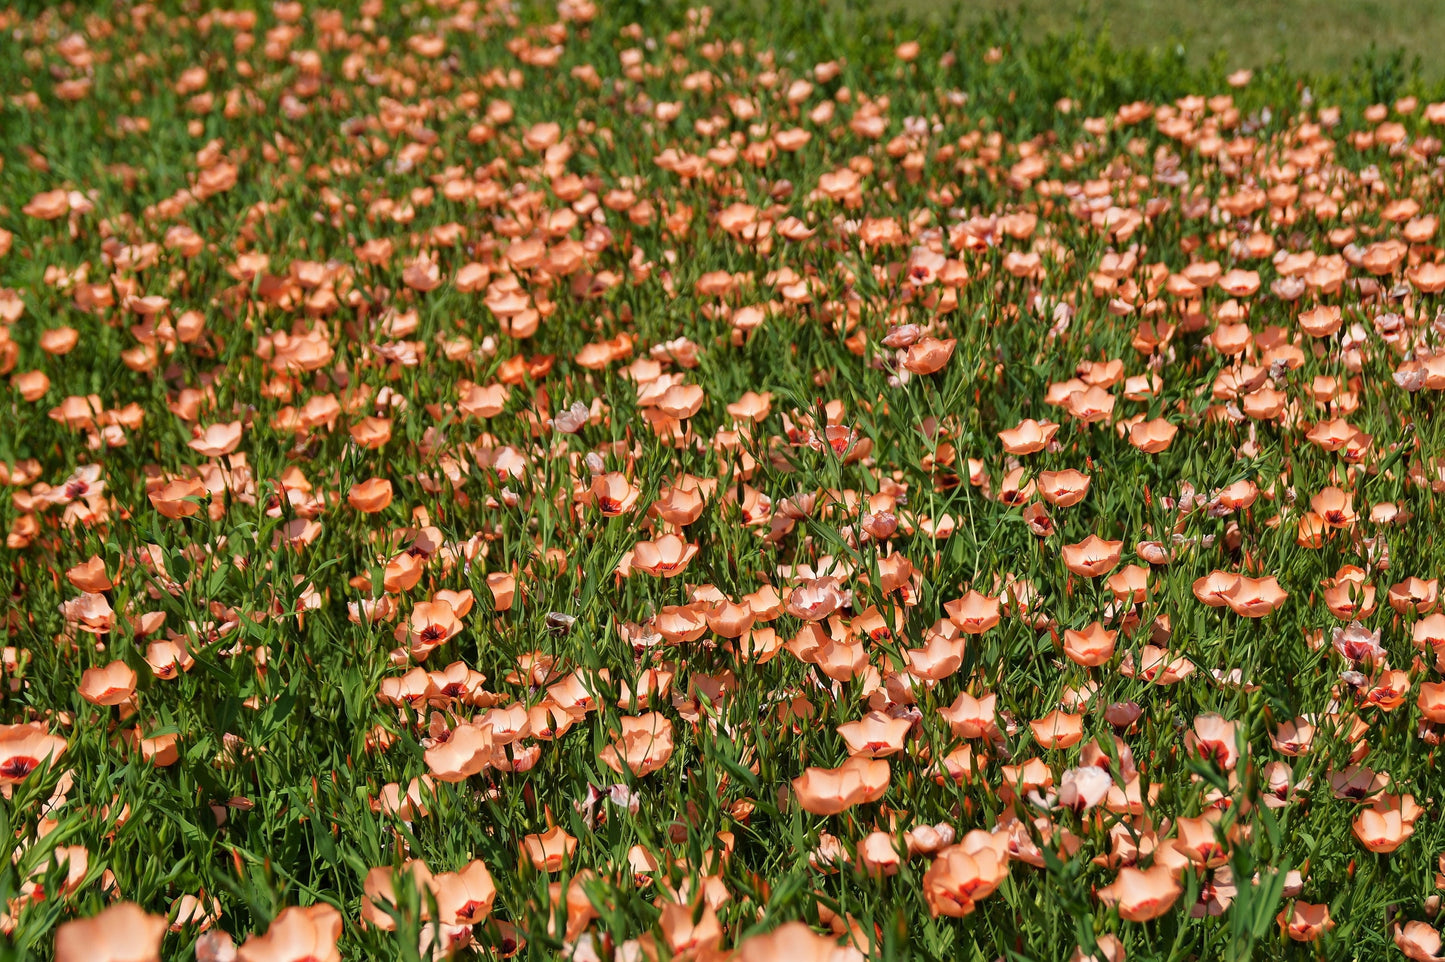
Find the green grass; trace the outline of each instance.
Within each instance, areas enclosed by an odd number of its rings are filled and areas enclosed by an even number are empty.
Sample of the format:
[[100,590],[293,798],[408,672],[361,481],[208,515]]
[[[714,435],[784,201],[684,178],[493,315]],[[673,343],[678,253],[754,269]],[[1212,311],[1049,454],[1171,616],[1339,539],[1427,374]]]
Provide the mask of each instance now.
[[[1442,88],[1391,57],[1307,78],[1278,61],[1234,89],[1220,60],[1125,46],[1077,25],[1041,38],[1009,19],[962,31],[855,4],[719,5],[710,17],[678,3],[617,0],[589,24],[559,23],[556,6],[399,2],[334,12],[254,3],[254,27],[198,3],[7,10],[0,70],[0,467],[0,724],[38,726],[67,744],[53,765],[21,752],[26,729],[0,728],[0,834],[16,840],[0,867],[0,959],[53,959],[59,931],[84,944],[59,962],[192,959],[203,926],[177,917],[186,896],[216,900],[211,928],[266,962],[331,962],[330,948],[266,957],[262,940],[289,908],[334,908],[347,962],[422,962],[421,939],[456,938],[458,958],[494,958],[525,938],[525,959],[776,959],[758,939],[798,921],[828,943],[836,921],[872,959],[1061,962],[1116,937],[1134,961],[1395,959],[1392,922],[1430,922],[1445,835],[1435,707],[1442,641],[1413,643],[1422,615],[1390,590],[1444,571],[1440,315],[1438,126],[1424,116]],[[870,710],[906,722],[885,790],[830,812],[805,789],[848,759]],[[1129,780],[1116,735],[1137,764],[1147,826],[1116,801],[1079,811],[1027,797],[1018,774],[1059,785],[1097,741],[1115,788]],[[1120,876],[1108,856],[1151,830],[1180,890],[1157,918],[1135,921],[1100,897]],[[1370,852],[1354,835],[1363,805],[1332,784],[1358,760],[1424,809],[1394,852]],[[439,876],[484,861],[497,887],[486,924],[444,910],[437,885],[376,902],[377,878],[417,859]],[[1259,619],[1200,599],[1194,585],[1213,573],[1277,578],[1289,597]],[[641,710],[631,693],[666,684],[649,703],[672,732],[673,751],[616,771],[609,752]],[[178,924],[155,949],[72,927],[121,900]],[[985,843],[1006,850],[1007,878],[924,897],[940,866]],[[1142,601],[1065,559],[1090,535],[1120,542],[1118,564],[1148,569]],[[968,591],[1014,600],[1034,596],[959,642],[948,611]],[[899,859],[896,875],[864,870],[927,825],[967,848]],[[1176,864],[1181,823],[1219,818],[1208,868]],[[1307,945],[1275,924],[1297,901],[1328,908],[1336,926]],[[1239,886],[1228,913],[1194,920],[1189,908],[1229,867]],[[1355,614],[1381,636],[1375,662],[1329,643]],[[535,865],[526,841],[557,828],[577,843],[560,865]],[[1054,441],[1022,454],[1001,437],[1026,419],[1056,421]],[[1078,713],[1079,743],[1055,746],[1031,727],[1062,708]],[[1107,658],[1068,656],[1069,631],[1118,630]],[[674,578],[646,552],[670,533],[697,550]],[[1046,471],[1090,476],[1078,503],[1045,498]],[[1258,277],[1194,289],[1185,272],[1211,261]],[[1280,725],[1307,716],[1320,726],[1309,752],[1278,745]],[[1133,420],[1168,420],[1180,433],[1157,451],[1130,434]],[[1374,608],[1354,613],[1325,583],[1356,579],[1374,591]],[[1194,668],[1175,683],[1146,671],[1150,643]],[[491,751],[455,773],[436,748],[475,738]],[[944,712],[964,695],[998,700],[972,729]],[[902,352],[925,333],[952,348],[935,370]],[[815,635],[814,608],[771,604],[768,589],[837,606]],[[1339,307],[1342,331],[1317,337],[1302,312]],[[760,627],[746,646],[728,625],[748,598]],[[940,760],[969,746],[970,778],[938,778]],[[1236,727],[1214,751],[1195,744],[1215,714]],[[1369,105],[1420,96],[1414,112],[1366,120]],[[1281,800],[1264,779],[1283,765],[1299,789]],[[176,672],[153,646],[166,640],[195,660]],[[368,506],[355,489],[384,480],[394,497]],[[1083,406],[1101,392],[1116,406],[1098,421]],[[472,599],[453,635],[443,609]]]
[[[1365,55],[1388,58],[1398,53],[1406,66],[1417,59],[1427,76],[1442,77],[1438,45],[1445,36],[1445,17],[1437,0],[1130,0],[1083,3],[1066,0],[1054,3],[1031,0],[962,0],[960,23],[971,25],[1000,13],[1017,17],[1025,36],[1035,40],[1050,32],[1065,32],[1080,24],[1103,29],[1120,45],[1166,52],[1182,49],[1191,63],[1201,65],[1217,58],[1230,69],[1259,68],[1281,57],[1294,69],[1331,73],[1346,73]],[[906,10],[939,17],[947,6],[930,0],[889,0]]]

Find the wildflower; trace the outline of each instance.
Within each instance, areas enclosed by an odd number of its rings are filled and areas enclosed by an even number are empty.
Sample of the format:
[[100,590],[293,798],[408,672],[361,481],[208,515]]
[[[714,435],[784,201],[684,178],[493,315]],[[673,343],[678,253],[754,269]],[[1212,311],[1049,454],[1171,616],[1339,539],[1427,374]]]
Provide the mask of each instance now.
[[62,924],[56,931],[54,958],[58,962],[160,962],[160,947],[168,923],[163,916],[151,915],[134,903],[120,902],[105,909],[96,915]]
[[271,923],[264,935],[251,934],[237,949],[237,962],[340,962],[341,956],[336,945],[342,930],[342,917],[334,907],[321,903],[306,908],[292,907],[283,910]]
[[1104,904],[1117,908],[1122,919],[1135,922],[1146,921],[1162,916],[1169,910],[1182,892],[1182,887],[1165,865],[1157,865],[1146,870],[1129,867],[1121,868],[1114,882],[1098,890],[1096,894]]

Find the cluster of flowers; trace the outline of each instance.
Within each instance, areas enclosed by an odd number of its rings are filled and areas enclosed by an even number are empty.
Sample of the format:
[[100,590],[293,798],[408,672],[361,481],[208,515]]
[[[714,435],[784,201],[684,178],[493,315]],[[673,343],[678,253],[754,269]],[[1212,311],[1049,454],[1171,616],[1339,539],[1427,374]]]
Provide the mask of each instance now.
[[[295,4],[174,18],[143,4],[77,25],[0,13],[26,51],[27,84],[10,106],[37,115],[104,102],[108,138],[187,147],[183,184],[120,162],[91,186],[53,143],[5,159],[39,187],[0,212],[0,363],[15,440],[0,442],[9,593],[0,680],[0,782],[18,842],[6,933],[52,924],[59,962],[157,961],[170,931],[203,962],[326,962],[379,933],[416,932],[425,958],[543,943],[574,959],[858,960],[882,944],[884,921],[822,892],[833,883],[913,900],[918,920],[985,915],[1011,877],[1023,885],[1083,884],[1099,922],[1073,958],[1120,962],[1143,922],[1215,918],[1269,891],[1280,940],[1328,940],[1358,852],[1397,858],[1440,810],[1428,787],[1445,715],[1445,619],[1429,520],[1445,484],[1434,406],[1445,385],[1445,247],[1438,246],[1444,102],[1250,113],[1247,72],[1223,90],[1085,116],[1081,103],[1058,101],[1054,130],[1016,137],[970,111],[968,90],[937,88],[959,56],[904,42],[868,70],[841,58],[809,62],[721,34],[704,8],[664,32],[606,21],[589,0],[563,0],[528,21],[504,3],[443,2],[424,23],[367,0],[353,14]],[[202,811],[219,839],[243,820],[295,818],[275,798],[322,797],[321,777],[265,767],[286,738],[314,753],[353,734],[336,797],[360,797],[389,844],[351,879],[317,868],[325,884],[245,935],[249,907],[215,888],[215,865],[169,887],[146,884],[126,834],[154,820],[126,769]],[[1411,960],[1440,959],[1439,895],[1397,888],[1390,937]],[[421,824],[506,810],[532,820],[486,859]],[[801,872],[820,895],[798,921],[764,914],[767,871]],[[1333,862],[1275,827],[1346,811]],[[221,52],[199,64],[168,61],[154,38],[198,35]],[[613,932],[607,889],[649,896],[633,930]],[[755,840],[805,823],[795,869]],[[234,697],[243,719],[210,731],[203,702]],[[107,907],[57,923],[48,900]],[[544,86],[572,106],[550,117],[528,92]],[[298,691],[335,712],[291,719]],[[337,800],[319,834],[354,816]]]

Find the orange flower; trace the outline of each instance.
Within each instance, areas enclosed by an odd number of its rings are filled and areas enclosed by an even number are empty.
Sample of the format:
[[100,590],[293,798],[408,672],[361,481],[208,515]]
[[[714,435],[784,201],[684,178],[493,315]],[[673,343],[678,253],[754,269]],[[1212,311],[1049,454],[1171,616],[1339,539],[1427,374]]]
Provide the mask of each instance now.
[[1352,496],[1337,487],[1331,486],[1323,489],[1312,497],[1310,504],[1313,512],[1319,516],[1325,524],[1333,528],[1346,528],[1354,524],[1357,518],[1352,505]]
[[737,946],[737,962],[863,962],[864,954],[852,945],[839,945],[837,939],[816,934],[803,922],[786,922],[767,934],[751,936]]
[[925,899],[933,916],[963,917],[972,913],[978,901],[993,893],[1008,875],[1008,861],[989,845],[975,844],[967,837],[963,843],[949,846],[940,851],[924,874],[922,881]]
[[621,472],[610,472],[595,476],[592,481],[590,492],[593,501],[604,516],[612,517],[624,514],[634,506],[640,494],[640,490],[630,483]]
[[950,621],[966,634],[981,635],[999,623],[1002,597],[989,597],[971,589],[961,598],[945,603],[944,608]]
[[1069,507],[1080,502],[1086,496],[1090,483],[1090,477],[1070,468],[1062,471],[1041,471],[1037,479],[1037,488],[1041,496],[1051,504],[1060,507]]
[[92,704],[100,706],[111,706],[120,705],[130,700],[134,696],[137,678],[136,673],[122,661],[116,660],[105,666],[89,668],[82,675],[79,690],[83,698]]
[[173,519],[193,516],[199,512],[201,507],[197,500],[207,497],[208,493],[206,487],[198,478],[184,478],[167,483],[148,493],[149,499],[156,509],[162,516]]
[[64,216],[70,211],[69,193],[63,188],[35,194],[29,202],[22,206],[22,211],[28,216],[42,220],[54,220]]
[[105,909],[97,915],[64,923],[56,931],[54,955],[55,962],[160,962],[160,946],[167,928],[166,917],[148,914],[139,906],[130,902],[120,902]]
[[[1217,809],[1210,809],[1203,815],[1195,817],[1181,817],[1176,822],[1178,836],[1173,843],[1174,849],[1192,861],[1209,869],[1227,864],[1229,857],[1228,847],[1220,842],[1219,823],[1223,814]],[[1232,827],[1229,836],[1237,834]],[[1231,840],[1226,836],[1226,842]]]
[[1413,610],[1420,614],[1429,614],[1439,602],[1439,580],[1434,578],[1426,580],[1411,576],[1389,588],[1388,597],[1391,607],[1400,614],[1406,614]]
[[837,577],[822,577],[804,583],[793,589],[789,596],[786,609],[787,613],[804,621],[817,622],[827,618],[847,602],[847,595],[840,586]]
[[320,903],[309,907],[291,907],[283,910],[272,922],[264,935],[251,934],[237,950],[237,962],[341,962],[341,956],[336,944],[342,932],[342,918],[340,912],[330,905]]
[[197,435],[188,443],[189,447],[207,457],[220,457],[234,452],[238,446],[243,432],[243,427],[241,421],[234,421],[229,423],[212,425],[203,430],[197,429]]
[[631,564],[632,570],[640,570],[656,577],[673,578],[682,572],[698,551],[698,546],[684,541],[676,535],[669,533],[653,541],[639,541],[634,546]]
[[1125,962],[1126,954],[1124,945],[1117,936],[1111,933],[1103,933],[1096,937],[1096,949],[1093,953],[1086,955],[1082,946],[1076,949],[1068,962]]
[[1062,749],[1070,747],[1083,740],[1083,716],[1079,714],[1069,714],[1057,709],[1040,719],[1030,723],[1030,728],[1036,740],[1046,749]]
[[627,770],[635,777],[643,777],[661,769],[673,754],[673,726],[667,718],[658,712],[650,712],[640,716],[625,716],[620,719],[622,733],[619,739],[599,753],[598,758],[620,776]]
[[37,723],[0,726],[0,787],[18,784],[33,772],[48,763],[53,763],[66,751],[67,743],[65,739],[50,734]]
[[478,859],[470,862],[457,872],[437,874],[433,879],[439,917],[444,924],[474,925],[486,921],[491,912],[496,895],[496,889],[491,875],[484,862]]
[[915,374],[924,375],[935,373],[945,367],[952,356],[956,345],[956,339],[939,340],[931,337],[925,337],[907,349],[903,362],[905,369]]
[[1298,319],[1301,329],[1312,337],[1321,338],[1329,337],[1338,331],[1342,325],[1342,314],[1339,306],[1321,305],[1301,313]]
[[1424,921],[1408,921],[1403,926],[1396,924],[1393,931],[1393,940],[1405,957],[1413,962],[1443,962],[1440,953],[1442,945],[1442,939],[1439,931]]
[[373,809],[392,815],[404,821],[414,821],[419,817],[426,817],[429,813],[426,802],[428,796],[434,795],[436,782],[429,776],[417,777],[413,778],[404,790],[398,783],[388,783],[383,786],[378,796],[372,803]]
[[1330,917],[1328,905],[1308,903],[1296,900],[1290,907],[1281,910],[1276,917],[1283,934],[1287,935],[1290,940],[1301,942],[1312,942],[1318,939],[1320,935],[1334,927],[1334,923]]
[[1228,598],[1239,586],[1240,576],[1236,573],[1217,570],[1193,582],[1193,593],[1203,603],[1212,607],[1225,607],[1228,603]]
[[1195,717],[1193,729],[1185,735],[1185,747],[1191,754],[1211,760],[1227,771],[1233,769],[1238,760],[1237,733],[1237,723],[1226,720],[1216,714],[1210,713]]
[[690,418],[700,410],[705,399],[704,391],[699,385],[675,384],[661,394],[655,405],[661,412],[671,418],[682,420]]
[[895,718],[879,711],[871,711],[860,720],[839,725],[837,731],[847,745],[850,755],[872,758],[880,758],[899,753],[904,750],[904,740],[913,724],[910,718]]
[[857,804],[875,801],[882,797],[889,785],[890,771],[887,761],[854,756],[837,768],[829,769],[810,767],[792,781],[792,787],[800,805],[804,810],[816,815],[835,815]]
[[1445,724],[1445,682],[1438,683],[1424,682],[1421,686],[1417,699],[1417,704],[1423,717],[1428,721],[1438,724]]
[[429,773],[439,781],[451,783],[460,782],[485,770],[491,763],[497,747],[490,729],[463,723],[451,729],[444,739],[426,749],[424,757]]
[[1288,593],[1283,590],[1273,576],[1257,579],[1239,575],[1237,583],[1224,597],[1225,602],[1232,611],[1242,616],[1253,618],[1265,617],[1280,607],[1288,597]]
[[1353,822],[1353,833],[1363,846],[1372,852],[1389,853],[1397,849],[1413,834],[1415,821],[1422,812],[1411,794],[1401,796],[1383,795],[1377,796],[1372,805],[1362,811]]
[[1070,660],[1084,667],[1096,667],[1107,663],[1113,656],[1117,632],[1105,629],[1102,623],[1095,621],[1081,631],[1067,629],[1064,634],[1064,652]]
[[1137,422],[1129,428],[1129,440],[1132,445],[1147,454],[1155,454],[1167,450],[1180,428],[1163,418],[1157,418],[1149,421]]
[[556,825],[543,834],[529,834],[524,837],[522,845],[523,852],[536,869],[550,873],[559,871],[576,850],[579,841]]
[[87,561],[77,564],[66,571],[67,580],[81,591],[89,593],[98,593],[111,590],[115,584],[106,571],[103,559],[93,554]]
[[85,632],[100,635],[109,633],[114,625],[114,612],[106,598],[98,593],[87,592],[76,598],[62,603],[61,613],[67,622]]
[[1106,580],[1105,587],[1120,601],[1124,601],[1134,604],[1140,604],[1146,599],[1151,569],[1140,565],[1128,565],[1113,574]]
[[396,930],[396,920],[392,915],[398,910],[399,901],[395,889],[399,874],[415,891],[413,904],[419,908],[419,919],[429,918],[426,895],[432,885],[431,873],[422,861],[414,859],[402,865],[400,870],[387,866],[371,868],[363,881],[363,898],[361,910],[361,923],[387,932]]
[[372,478],[352,485],[347,494],[347,500],[351,507],[363,513],[374,514],[383,511],[392,503],[393,489],[390,481],[382,478]]
[[1066,568],[1074,574],[1084,577],[1096,577],[1110,571],[1118,564],[1122,551],[1122,541],[1107,541],[1091,534],[1083,541],[1075,544],[1065,545],[1062,549],[1062,557]]
[[948,708],[939,709],[939,714],[947,721],[956,736],[964,738],[993,738],[999,733],[995,716],[997,695],[991,694],[978,698],[962,692]]
[[445,643],[460,633],[462,626],[449,603],[443,601],[417,603],[410,617],[407,641],[415,658],[424,658],[435,648]]
[[1157,864],[1149,869],[1143,870],[1132,867],[1122,867],[1113,883],[1098,890],[1096,894],[1103,903],[1117,909],[1121,918],[1131,922],[1147,921],[1161,916],[1169,910],[1182,892],[1182,887],[1166,865]]
[[735,639],[741,637],[751,629],[756,619],[756,615],[750,605],[738,603],[725,599],[706,609],[705,616],[707,627],[721,638]]
[[1025,455],[1035,453],[1044,449],[1054,437],[1059,429],[1059,425],[1047,421],[1039,422],[1032,419],[1025,419],[1013,428],[998,432],[998,436],[1002,442],[1005,452],[1014,455]]

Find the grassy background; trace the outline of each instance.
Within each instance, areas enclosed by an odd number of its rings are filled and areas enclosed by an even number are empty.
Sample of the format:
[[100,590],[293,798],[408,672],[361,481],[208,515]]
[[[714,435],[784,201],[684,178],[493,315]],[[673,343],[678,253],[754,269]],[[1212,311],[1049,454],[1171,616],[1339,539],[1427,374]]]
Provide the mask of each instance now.
[[[1445,37],[1445,3],[1440,0],[1112,0],[1106,3],[1071,0],[961,0],[958,17],[965,24],[1002,13],[1015,15],[1025,36],[1033,39],[1083,26],[1087,33],[1101,27],[1120,45],[1172,53],[1181,44],[1190,63],[1200,66],[1219,55],[1230,69],[1262,66],[1283,54],[1291,66],[1311,71],[1345,73],[1374,46],[1381,59],[1398,50],[1406,67],[1418,56],[1422,73],[1432,79],[1445,76],[1445,65],[1436,54]],[[890,5],[932,17],[949,17],[953,6],[933,0],[883,0]]]

